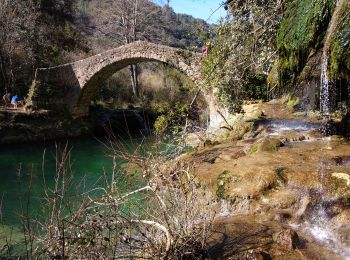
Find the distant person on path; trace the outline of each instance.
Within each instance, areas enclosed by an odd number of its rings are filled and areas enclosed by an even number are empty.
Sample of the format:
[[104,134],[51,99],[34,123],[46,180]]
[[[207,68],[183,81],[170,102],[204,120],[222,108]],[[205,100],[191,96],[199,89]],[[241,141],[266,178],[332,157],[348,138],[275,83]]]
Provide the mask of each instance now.
[[208,55],[208,49],[205,45],[202,49],[202,53],[206,56]]
[[11,105],[14,107],[12,108],[17,108],[18,102],[18,97],[16,93],[12,98],[11,101]]
[[207,56],[209,51],[211,47],[211,42],[209,41],[207,42],[206,43],[204,47],[203,46],[202,53],[206,56]]
[[11,94],[12,93],[9,92],[5,93],[5,94],[2,99],[3,99],[3,103],[6,108],[9,104],[11,99]]

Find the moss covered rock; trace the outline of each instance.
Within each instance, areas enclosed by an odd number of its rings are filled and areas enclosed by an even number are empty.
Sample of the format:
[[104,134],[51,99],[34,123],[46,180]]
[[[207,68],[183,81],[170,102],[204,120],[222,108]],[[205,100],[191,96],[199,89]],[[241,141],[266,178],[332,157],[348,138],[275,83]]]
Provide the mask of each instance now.
[[350,1],[343,1],[337,14],[336,29],[331,40],[330,47],[330,55],[329,74],[330,78],[335,80],[344,79],[349,79],[350,69]]
[[267,151],[276,151],[285,144],[278,138],[268,137],[269,138],[264,138],[258,142],[251,146],[250,150],[249,150],[248,154],[255,154],[256,152]]
[[[295,80],[298,75],[303,69],[309,58],[313,54],[322,46],[322,41],[326,33],[328,25],[335,7],[335,0],[290,0],[285,7],[285,13],[281,23],[277,41],[278,54],[279,56],[277,68],[279,75],[279,85],[282,86],[287,85]],[[270,77],[276,79],[275,75]]]

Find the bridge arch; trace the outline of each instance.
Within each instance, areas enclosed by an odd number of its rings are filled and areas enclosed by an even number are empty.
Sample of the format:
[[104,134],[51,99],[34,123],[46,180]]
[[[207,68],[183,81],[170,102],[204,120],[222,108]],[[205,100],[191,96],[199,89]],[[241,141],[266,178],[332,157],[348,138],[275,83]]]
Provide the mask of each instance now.
[[[169,64],[180,70],[192,80],[195,84],[200,85],[204,82],[201,76],[201,67],[202,55],[198,53],[142,41],[137,41],[102,53],[88,58],[71,63],[49,68],[40,68],[36,71],[34,88],[30,92],[30,98],[34,108],[49,108],[53,106],[65,108],[75,117],[88,115],[90,103],[98,89],[99,83],[107,79],[119,70],[129,65],[150,61],[156,61]],[[52,94],[48,93],[50,88]]]

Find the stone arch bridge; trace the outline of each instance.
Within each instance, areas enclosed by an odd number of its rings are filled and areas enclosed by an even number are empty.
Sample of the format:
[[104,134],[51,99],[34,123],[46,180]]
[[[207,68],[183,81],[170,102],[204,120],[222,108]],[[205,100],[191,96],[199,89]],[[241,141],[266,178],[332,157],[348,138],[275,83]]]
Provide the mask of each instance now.
[[[73,117],[86,116],[89,111],[89,106],[99,86],[99,82],[106,80],[119,70],[129,65],[149,61],[157,61],[171,65],[178,69],[188,76],[195,84],[200,85],[205,83],[201,76],[201,65],[203,54],[142,41],[137,41],[75,62],[54,67],[46,68],[37,68],[35,78],[29,92],[28,99],[34,109],[53,109],[68,110]],[[205,96],[209,105],[210,114],[214,113],[213,97],[206,92]]]

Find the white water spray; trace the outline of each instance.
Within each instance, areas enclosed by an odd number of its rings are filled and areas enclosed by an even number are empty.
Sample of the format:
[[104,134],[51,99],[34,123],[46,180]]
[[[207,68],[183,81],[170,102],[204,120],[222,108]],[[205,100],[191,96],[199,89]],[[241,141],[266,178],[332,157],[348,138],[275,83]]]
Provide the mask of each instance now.
[[321,66],[320,93],[320,110],[323,115],[328,115],[331,111],[332,107],[331,100],[331,96],[334,96],[333,89],[333,82],[331,82],[327,74],[329,63],[330,46],[338,23],[339,23],[339,14],[341,7],[347,0],[337,0],[335,9],[333,13],[331,21],[330,21],[325,42],[323,49],[322,62]]
[[320,83],[321,81],[320,94],[320,110],[322,114],[327,115],[330,113],[330,106],[331,108],[330,99],[330,85],[329,78],[327,74],[328,62],[329,58],[328,54],[323,55],[325,56],[322,62],[321,69],[321,78]]

